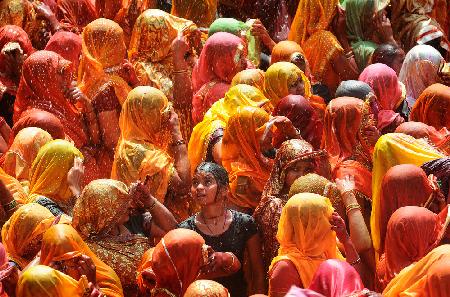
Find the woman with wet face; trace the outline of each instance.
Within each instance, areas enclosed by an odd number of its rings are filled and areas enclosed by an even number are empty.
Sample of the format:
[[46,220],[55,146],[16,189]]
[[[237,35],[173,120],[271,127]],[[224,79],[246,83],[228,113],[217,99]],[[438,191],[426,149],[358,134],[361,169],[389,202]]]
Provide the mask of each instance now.
[[[200,234],[205,240],[206,244],[210,245],[216,252],[223,252],[216,256],[216,264],[212,266],[210,272],[205,275],[215,280],[227,288],[232,296],[247,296],[247,287],[251,287],[254,294],[264,292],[264,275],[261,257],[261,248],[260,239],[256,229],[256,224],[251,216],[227,208],[228,184],[228,174],[224,168],[214,163],[204,162],[199,165],[194,173],[191,190],[192,198],[196,200],[201,208],[199,212],[180,224],[179,227],[193,230]],[[244,263],[244,253],[245,249],[252,251],[248,256],[252,277],[252,283],[246,283],[240,263]]]

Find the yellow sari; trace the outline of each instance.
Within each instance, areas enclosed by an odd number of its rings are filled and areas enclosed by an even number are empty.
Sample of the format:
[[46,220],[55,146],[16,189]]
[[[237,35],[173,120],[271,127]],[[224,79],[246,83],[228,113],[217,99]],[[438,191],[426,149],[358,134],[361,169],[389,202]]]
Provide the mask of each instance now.
[[116,73],[120,70],[126,54],[126,49],[123,31],[119,25],[113,21],[104,18],[100,18],[88,24],[84,29],[82,35],[82,55],[78,70],[78,83],[80,88],[87,97],[91,99],[100,92],[101,88],[106,84],[110,85],[114,88],[115,94],[121,105],[124,102],[128,93],[131,89],[126,81]]
[[445,156],[430,145],[423,139],[415,139],[414,137],[400,133],[390,133],[380,137],[375,146],[373,157],[372,184],[372,210],[370,222],[371,228],[371,234],[376,255],[376,260],[378,261],[380,246],[380,212],[381,186],[383,177],[390,168],[396,165],[405,164],[411,164],[419,166],[426,162],[445,157]]
[[262,91],[264,91],[265,77],[265,73],[263,70],[259,69],[248,69],[241,71],[234,76],[232,80],[231,85],[232,87],[237,85],[240,84],[246,84],[257,88]]
[[309,286],[316,271],[319,266],[324,260],[337,258],[342,260],[343,258],[338,249],[336,236],[335,232],[331,230],[331,225],[329,221],[334,210],[329,199],[318,194],[306,193],[300,193],[291,197],[283,208],[278,226],[277,239],[280,244],[278,256],[273,259],[269,270],[269,274],[273,267],[278,261],[285,260],[289,260],[295,265],[303,285],[305,288]]
[[193,174],[198,165],[207,159],[207,155],[210,144],[211,138],[216,130],[226,128],[226,124],[231,116],[236,113],[238,107],[247,106],[259,107],[268,102],[268,100],[259,89],[248,85],[238,84],[237,86],[231,87],[224,97],[212,105],[205,115],[202,122],[198,123],[194,128],[188,146],[188,155],[191,167],[191,173]]
[[164,202],[165,197],[168,189],[170,179],[174,169],[174,159],[167,153],[171,137],[168,127],[168,122],[170,114],[170,104],[166,96],[159,90],[152,87],[144,86],[140,86],[131,91],[123,105],[119,121],[121,131],[121,135],[116,148],[115,156],[111,176],[112,178],[123,182],[128,185],[139,180],[144,181],[149,178],[147,181],[151,192],[159,201]]
[[295,65],[289,62],[278,62],[271,65],[267,70],[265,74],[265,85],[264,92],[267,98],[269,98],[273,107],[277,105],[280,100],[290,94],[289,91],[290,86],[296,82],[300,77],[304,83],[305,94],[303,95],[306,99],[310,99],[312,95],[311,89],[311,85],[308,79],[303,72]]
[[40,149],[34,161],[30,170],[30,180],[28,202],[32,202],[41,196],[48,198],[58,204],[66,205],[71,202],[73,194],[69,187],[67,179],[67,175],[69,171],[73,166],[75,157],[83,159],[83,155],[74,145],[67,141],[63,140],[54,140],[49,142]]
[[29,268],[21,275],[17,284],[16,293],[18,297],[38,297],[61,296],[81,297],[85,296],[86,291],[90,292],[88,281],[84,274],[78,281],[67,275],[59,271],[44,265],[38,265]]

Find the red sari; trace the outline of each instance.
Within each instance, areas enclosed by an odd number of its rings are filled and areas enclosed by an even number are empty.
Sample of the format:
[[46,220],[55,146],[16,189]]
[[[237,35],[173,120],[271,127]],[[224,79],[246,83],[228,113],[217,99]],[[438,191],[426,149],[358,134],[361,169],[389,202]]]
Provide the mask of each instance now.
[[65,59],[71,62],[75,73],[77,73],[82,47],[82,40],[81,36],[71,32],[59,31],[54,34],[50,39],[46,45],[45,50],[52,51],[60,55]]
[[87,0],[57,0],[56,17],[61,24],[65,27],[71,31],[77,33],[81,33],[84,27],[92,21],[97,20],[97,15],[93,1]]

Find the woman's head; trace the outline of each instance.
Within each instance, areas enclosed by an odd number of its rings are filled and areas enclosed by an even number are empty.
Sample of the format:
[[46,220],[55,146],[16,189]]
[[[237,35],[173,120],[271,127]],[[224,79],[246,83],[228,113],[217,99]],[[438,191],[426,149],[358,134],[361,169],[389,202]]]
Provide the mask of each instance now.
[[75,73],[77,72],[81,53],[82,47],[82,38],[77,34],[70,32],[62,31],[58,31],[52,36],[46,45],[45,50],[52,51],[60,55],[65,59],[71,62]]
[[206,297],[229,297],[230,295],[228,291],[225,287],[218,283],[214,281],[210,280],[197,280],[190,285],[186,291],[184,297],[197,297],[201,296]]
[[0,28],[0,71],[6,74],[12,75],[8,78],[15,76],[15,79],[19,79],[20,77],[22,65],[26,58],[34,52],[34,50],[30,40],[27,34],[23,29],[18,26],[12,25],[7,25]]
[[227,171],[221,166],[217,164],[209,162],[204,162],[199,165],[195,171],[192,181],[191,193],[193,199],[203,206],[214,204],[219,202],[223,203],[227,196],[228,192],[228,186],[229,180]]
[[361,81],[353,80],[348,80],[346,81],[342,81],[338,87],[336,91],[335,96],[336,98],[341,97],[351,97],[358,98],[362,100],[368,99],[367,98],[370,93],[374,93],[374,92],[370,86],[366,83]]
[[10,142],[12,142],[17,134],[23,129],[29,127],[36,127],[46,131],[51,135],[53,139],[65,139],[64,127],[61,122],[56,116],[49,112],[43,110],[35,109],[30,109],[24,112],[23,112],[19,120],[15,122],[14,126],[12,128]]
[[373,64],[380,63],[387,65],[395,71],[398,76],[401,68],[405,58],[405,53],[402,48],[392,44],[380,44],[375,50],[372,55],[371,61]]
[[286,40],[280,42],[275,45],[272,51],[271,58],[271,64],[279,62],[290,62],[294,64],[302,70],[307,75],[307,65],[305,55],[303,50],[299,44],[294,41],[290,41]]
[[259,69],[245,69],[236,74],[233,78],[231,84],[231,86],[235,86],[239,84],[244,84],[252,86],[257,88],[262,91],[264,90],[264,83],[265,79],[264,75],[265,75],[264,71]]

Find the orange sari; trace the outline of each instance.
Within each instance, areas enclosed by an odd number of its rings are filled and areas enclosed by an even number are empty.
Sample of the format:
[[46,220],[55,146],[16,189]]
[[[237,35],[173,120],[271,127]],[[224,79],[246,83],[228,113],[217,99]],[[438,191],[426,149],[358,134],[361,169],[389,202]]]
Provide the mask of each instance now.
[[276,44],[272,50],[271,57],[271,64],[284,61],[286,62],[290,62],[292,54],[297,53],[299,53],[304,56],[305,55],[303,50],[299,44],[297,42],[293,41],[285,40],[287,41],[282,41]]
[[254,107],[240,107],[237,111],[228,121],[222,142],[222,162],[229,175],[231,193],[230,202],[238,207],[254,209],[258,204],[265,184],[269,177],[272,164],[271,160],[266,159],[262,154],[259,141],[265,131],[266,124],[269,120],[269,116],[265,111],[260,108]]
[[241,71],[234,76],[231,83],[231,87],[235,86],[239,84],[246,84],[257,88],[261,91],[264,91],[265,75],[264,71],[260,69],[248,69]]

